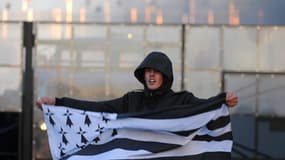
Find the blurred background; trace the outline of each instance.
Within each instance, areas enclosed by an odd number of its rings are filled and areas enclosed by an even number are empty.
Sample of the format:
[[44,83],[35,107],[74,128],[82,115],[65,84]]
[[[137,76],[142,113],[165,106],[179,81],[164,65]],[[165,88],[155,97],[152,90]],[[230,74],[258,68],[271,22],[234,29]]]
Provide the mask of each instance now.
[[223,91],[235,91],[239,97],[239,104],[236,108],[231,109],[234,144],[232,155],[233,159],[269,159],[276,160],[285,158],[285,107],[283,101],[285,93],[285,46],[283,41],[285,37],[285,0],[277,0],[157,0],[51,0],[47,1],[37,0],[0,0],[0,137],[0,159],[6,160],[25,159],[51,159],[50,155],[45,125],[43,119],[42,112],[34,106],[34,100],[41,96],[61,97],[65,96],[89,100],[103,100],[118,97],[131,90],[143,88],[133,76],[134,70],[148,52],[158,50],[165,52],[174,63],[174,79],[173,91],[189,90],[197,96],[206,98]]

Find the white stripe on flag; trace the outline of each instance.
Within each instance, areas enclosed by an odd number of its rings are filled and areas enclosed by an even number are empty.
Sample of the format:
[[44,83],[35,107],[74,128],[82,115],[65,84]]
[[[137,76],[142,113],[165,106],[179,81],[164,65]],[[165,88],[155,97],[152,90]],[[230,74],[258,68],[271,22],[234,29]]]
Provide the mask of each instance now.
[[225,105],[222,105],[224,106],[215,110],[184,118],[166,119],[151,119],[135,118],[131,118],[117,119],[116,121],[112,121],[109,123],[109,127],[112,128],[135,128],[151,130],[165,130],[174,132],[177,131],[191,130],[196,129],[207,124],[210,120],[216,120],[218,117],[230,115]]

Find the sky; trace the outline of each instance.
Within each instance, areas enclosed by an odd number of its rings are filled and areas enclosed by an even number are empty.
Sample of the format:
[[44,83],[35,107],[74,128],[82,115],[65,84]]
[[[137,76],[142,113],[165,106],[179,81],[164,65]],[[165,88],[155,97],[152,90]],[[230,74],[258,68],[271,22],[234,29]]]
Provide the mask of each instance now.
[[[82,0],[78,1],[72,0],[51,0],[47,1],[37,0],[0,0],[0,16],[2,20],[18,20],[16,21],[27,20],[29,16],[31,21],[67,21],[68,19],[71,21],[94,22],[129,23],[166,23],[177,24],[181,23],[204,24],[221,24],[244,25],[285,25],[285,18],[283,18],[285,14],[285,0],[174,0],[102,0],[98,0],[94,1],[90,0]],[[66,17],[71,16],[71,18]]]

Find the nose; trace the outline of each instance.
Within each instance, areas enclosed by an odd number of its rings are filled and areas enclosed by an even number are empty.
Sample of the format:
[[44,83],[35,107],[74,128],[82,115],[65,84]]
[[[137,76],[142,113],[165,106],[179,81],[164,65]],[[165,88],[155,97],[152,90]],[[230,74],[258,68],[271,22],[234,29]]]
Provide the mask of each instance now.
[[156,71],[157,70],[151,69],[150,69],[148,73],[150,74],[148,75],[153,77],[155,75]]

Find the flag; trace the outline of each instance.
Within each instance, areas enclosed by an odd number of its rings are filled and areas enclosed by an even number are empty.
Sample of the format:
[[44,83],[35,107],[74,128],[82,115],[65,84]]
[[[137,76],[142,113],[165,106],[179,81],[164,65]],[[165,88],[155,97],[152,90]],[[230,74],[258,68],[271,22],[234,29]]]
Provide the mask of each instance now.
[[233,142],[231,128],[230,118],[227,106],[223,105],[219,106],[192,107],[186,106],[181,106],[151,111],[150,112],[119,114],[115,113],[105,113],[88,111],[70,108],[65,106],[57,106],[43,105],[43,111],[48,135],[50,150],[53,159],[86,160],[90,159],[107,160],[147,159],[160,160],[203,160],[207,159],[214,160],[221,160],[230,159],[231,151]]

